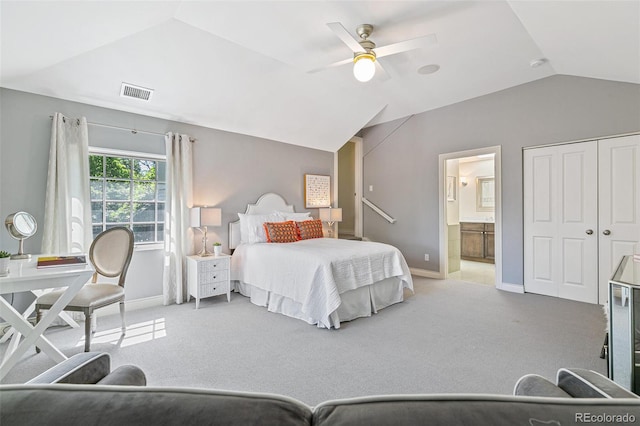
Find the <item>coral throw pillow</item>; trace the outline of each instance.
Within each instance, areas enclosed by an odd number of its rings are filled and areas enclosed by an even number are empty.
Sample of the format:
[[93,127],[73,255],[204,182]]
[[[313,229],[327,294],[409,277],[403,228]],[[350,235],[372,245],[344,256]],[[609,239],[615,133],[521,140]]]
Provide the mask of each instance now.
[[299,240],[298,230],[294,221],[286,221],[284,222],[265,222],[263,226],[267,237],[267,241],[273,243],[283,243],[294,242]]
[[299,230],[300,239],[303,240],[317,238],[323,238],[323,226],[321,220],[318,219],[314,220],[308,220],[300,222],[296,222]]

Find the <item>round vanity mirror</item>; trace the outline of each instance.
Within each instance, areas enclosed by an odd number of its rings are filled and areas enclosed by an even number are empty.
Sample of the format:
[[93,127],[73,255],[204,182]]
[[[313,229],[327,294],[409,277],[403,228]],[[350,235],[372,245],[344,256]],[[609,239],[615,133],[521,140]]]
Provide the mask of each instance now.
[[27,259],[32,256],[29,254],[25,254],[23,245],[24,239],[31,237],[36,233],[37,225],[35,218],[30,213],[20,211],[9,215],[5,221],[5,225],[10,235],[19,241],[19,249],[17,254],[10,255],[12,259]]

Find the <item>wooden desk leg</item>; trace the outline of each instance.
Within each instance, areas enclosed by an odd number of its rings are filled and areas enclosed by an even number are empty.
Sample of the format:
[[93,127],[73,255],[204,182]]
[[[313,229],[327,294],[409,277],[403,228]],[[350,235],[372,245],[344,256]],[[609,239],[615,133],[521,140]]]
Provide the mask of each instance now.
[[85,277],[80,277],[75,279],[51,308],[42,318],[40,322],[34,327],[3,298],[0,297],[0,316],[8,322],[20,333],[24,335],[24,340],[17,346],[15,350],[0,366],[0,379],[2,379],[15,365],[29,348],[35,344],[52,359],[56,362],[60,362],[68,358],[52,344],[43,334],[46,329],[53,321],[63,309],[80,290],[86,281]]

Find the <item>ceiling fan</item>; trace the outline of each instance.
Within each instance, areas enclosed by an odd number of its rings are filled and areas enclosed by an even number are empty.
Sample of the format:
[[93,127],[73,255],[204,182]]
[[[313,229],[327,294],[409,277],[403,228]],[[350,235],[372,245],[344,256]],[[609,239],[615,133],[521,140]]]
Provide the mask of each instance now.
[[359,81],[364,82],[370,81],[377,72],[384,79],[390,78],[377,59],[380,58],[428,46],[437,43],[436,35],[432,34],[416,38],[379,47],[369,39],[374,28],[372,24],[362,24],[356,27],[356,32],[360,38],[359,41],[349,33],[342,24],[338,22],[326,24],[334,33],[340,39],[354,52],[353,58],[342,60],[321,68],[310,71],[311,73],[353,62],[354,66],[353,70],[355,78]]

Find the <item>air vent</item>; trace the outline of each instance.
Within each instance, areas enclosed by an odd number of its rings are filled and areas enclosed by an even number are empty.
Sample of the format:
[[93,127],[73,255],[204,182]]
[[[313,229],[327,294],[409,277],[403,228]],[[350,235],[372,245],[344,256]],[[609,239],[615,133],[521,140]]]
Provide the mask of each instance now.
[[121,91],[120,96],[125,97],[139,99],[146,101],[150,100],[154,90],[126,83],[122,83]]

